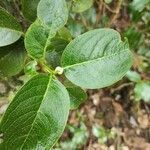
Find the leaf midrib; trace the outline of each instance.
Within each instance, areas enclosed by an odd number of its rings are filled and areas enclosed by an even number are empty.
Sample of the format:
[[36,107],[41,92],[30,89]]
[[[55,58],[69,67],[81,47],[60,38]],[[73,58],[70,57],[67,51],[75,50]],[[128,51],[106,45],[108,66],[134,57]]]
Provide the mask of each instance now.
[[64,67],[62,68],[65,70],[70,68],[73,67],[85,64],[92,63],[95,61],[100,60],[107,59],[105,58],[110,58],[114,56],[118,55],[127,51],[130,52],[129,49],[126,49],[119,52],[120,53],[115,53],[111,55],[100,57],[96,59],[91,59],[93,60],[86,61],[79,63],[78,63]]
[[37,111],[37,113],[34,120],[33,119],[33,124],[32,122],[31,127],[23,143],[20,148],[20,150],[22,149],[28,138],[33,128],[35,122],[38,114],[40,110],[41,105],[43,101],[45,98],[45,97],[47,94],[49,86],[52,80],[52,75],[50,75],[48,84],[47,85],[47,89],[46,87],[45,94],[44,93],[43,97],[41,101],[41,103]]

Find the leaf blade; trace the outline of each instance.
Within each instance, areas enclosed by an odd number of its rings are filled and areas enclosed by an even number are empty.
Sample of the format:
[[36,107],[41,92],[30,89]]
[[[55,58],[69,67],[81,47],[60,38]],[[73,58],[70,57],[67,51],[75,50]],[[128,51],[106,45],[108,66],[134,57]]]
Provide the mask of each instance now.
[[17,74],[23,69],[26,56],[26,54],[25,49],[23,45],[23,41],[20,40],[14,43],[14,44],[3,47],[0,47],[0,76],[9,77]]
[[67,90],[69,94],[70,98],[70,109],[72,110],[76,109],[83,103],[84,103],[87,98],[87,95],[84,90],[78,87],[72,86],[74,87],[67,87]]
[[131,66],[132,62],[132,55],[130,51],[129,50],[128,45],[126,42],[122,42],[119,33],[114,30],[110,29],[95,29],[97,30],[90,31],[80,36],[79,36],[68,45],[65,50],[62,56],[62,65],[64,68],[66,77],[72,82],[77,85],[82,87],[83,88],[88,88],[92,89],[105,87],[111,85],[119,80],[124,76],[127,71]]
[[0,22],[0,47],[4,46],[9,45],[15,42],[21,37],[22,33],[21,27],[20,25],[15,18],[11,15],[4,9],[1,6],[0,8],[0,19],[1,17]]
[[35,20],[37,16],[37,7],[40,0],[23,0],[21,1],[22,5],[22,10],[23,14],[26,18],[32,22],[35,21]]
[[37,19],[29,28],[26,33],[25,38],[25,46],[27,50],[27,51],[31,57],[39,59],[43,57],[45,50],[47,46],[47,42],[49,38],[48,39],[49,35],[49,29],[43,27],[39,21]]
[[52,0],[41,0],[38,5],[37,11],[37,15],[40,21],[44,23],[44,25],[45,25],[51,28],[51,30],[53,30],[57,31],[65,25],[67,21],[68,17],[68,13],[67,6],[65,0],[56,0],[58,1]]
[[87,10],[88,9],[93,5],[93,0],[82,0],[78,1],[74,1],[73,4],[72,11],[75,12],[80,13]]
[[[58,139],[62,133],[68,117],[70,104],[69,103],[69,98],[68,94],[66,90],[60,82],[52,78],[52,76],[42,75],[37,75],[28,82],[24,86],[18,93],[8,108],[4,117],[1,124],[1,131],[4,136],[3,142],[0,146],[4,149],[6,148],[17,149],[42,149],[51,148]],[[22,118],[18,117],[22,115]],[[17,129],[15,133],[14,131]],[[17,103],[17,108],[16,106]]]

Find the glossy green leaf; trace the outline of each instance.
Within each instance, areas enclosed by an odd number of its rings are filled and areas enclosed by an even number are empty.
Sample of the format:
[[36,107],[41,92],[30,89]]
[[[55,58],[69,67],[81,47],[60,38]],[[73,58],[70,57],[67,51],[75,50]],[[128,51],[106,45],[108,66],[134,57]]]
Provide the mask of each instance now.
[[90,8],[93,4],[93,0],[74,0],[72,8],[72,11],[80,13],[78,12],[82,12]]
[[32,22],[36,20],[37,14],[37,6],[40,0],[23,0],[21,1],[22,5],[22,10],[23,14],[26,18]]
[[5,10],[4,9],[0,7],[0,47],[12,44],[13,43],[16,41],[21,37],[22,33],[20,24],[18,23],[16,19]]
[[39,3],[37,10],[37,15],[40,20],[41,21],[46,25],[52,30],[58,31],[61,28],[66,24],[68,17],[68,13],[67,6],[65,0],[41,0]]
[[123,77],[132,65],[132,54],[129,49],[128,44],[127,42],[122,42],[119,34],[117,31],[110,29],[95,29],[75,38],[66,48],[63,53],[62,58],[62,66],[64,69],[65,76],[73,83],[83,88],[87,88],[92,89],[101,88],[112,85]]
[[0,128],[1,133],[3,141],[1,145],[0,144],[0,149],[9,149],[14,150],[21,149],[30,150],[30,149],[34,150],[38,149],[43,150],[47,149],[48,150],[52,147],[61,135],[63,131],[66,124],[69,112],[70,104],[69,96],[67,91],[63,85],[57,80],[53,79],[53,76],[41,75],[37,75],[27,82],[21,89],[17,94],[9,106],[2,120]]
[[38,58],[36,59],[42,58],[45,52],[49,42],[50,42],[49,37],[49,29],[43,27],[39,21],[37,19],[29,28],[26,33],[25,38],[25,46],[28,53],[28,54],[34,58]]
[[24,44],[23,41],[20,40],[15,43],[11,45],[3,47],[0,48],[0,76],[9,77],[15,75],[21,71],[23,69],[25,60],[26,52],[25,54],[25,49],[23,45]]
[[87,96],[84,90],[79,87],[67,87],[67,90],[69,94],[70,98],[70,109],[77,109],[80,105],[81,103],[82,105],[83,101],[84,103],[87,98]]

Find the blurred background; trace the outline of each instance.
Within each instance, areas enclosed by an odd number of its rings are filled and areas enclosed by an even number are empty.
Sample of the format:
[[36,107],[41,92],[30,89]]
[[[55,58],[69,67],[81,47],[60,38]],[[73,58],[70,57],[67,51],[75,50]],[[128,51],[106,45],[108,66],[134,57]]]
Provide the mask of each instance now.
[[[129,42],[131,51],[133,52],[134,58],[134,63],[130,71],[128,71],[125,77],[115,85],[107,88],[96,90],[87,90],[87,99],[80,105],[78,109],[71,111],[65,131],[61,138],[53,149],[56,150],[150,150],[150,0],[67,0],[69,11],[70,9],[69,19],[66,25],[70,32],[73,39],[74,38],[89,30],[106,27],[115,29],[120,32],[123,40],[127,38]],[[9,78],[0,78],[0,120],[9,103],[12,99],[17,91],[28,78],[28,74],[21,73]],[[4,7],[15,16],[17,16],[25,31],[30,24],[19,12],[21,8],[19,0],[14,1],[12,0],[0,0],[0,6]],[[32,63],[33,66],[37,64]]]

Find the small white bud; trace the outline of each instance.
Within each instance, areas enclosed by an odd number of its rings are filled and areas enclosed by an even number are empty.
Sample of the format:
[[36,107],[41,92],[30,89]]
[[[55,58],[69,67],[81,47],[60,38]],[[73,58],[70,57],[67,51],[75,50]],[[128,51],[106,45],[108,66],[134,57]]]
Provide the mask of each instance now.
[[57,68],[56,66],[55,73],[60,75],[63,74],[64,69],[58,66]]

